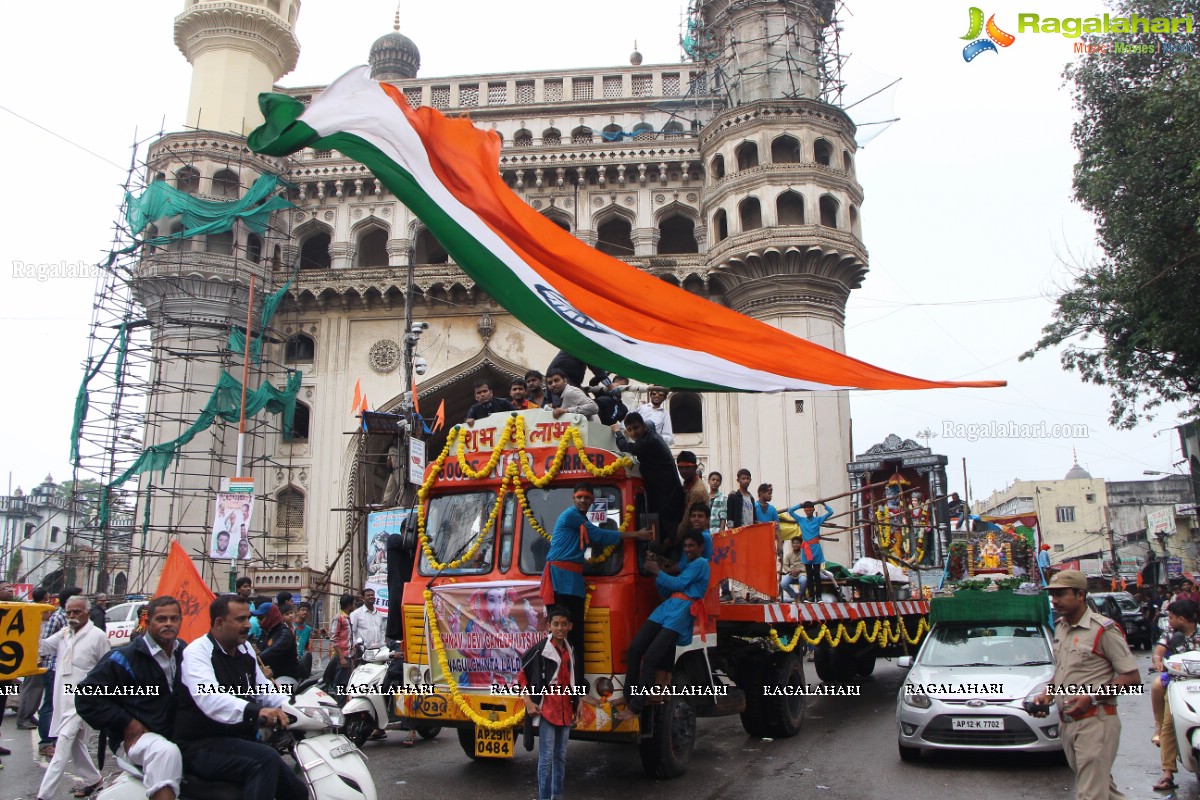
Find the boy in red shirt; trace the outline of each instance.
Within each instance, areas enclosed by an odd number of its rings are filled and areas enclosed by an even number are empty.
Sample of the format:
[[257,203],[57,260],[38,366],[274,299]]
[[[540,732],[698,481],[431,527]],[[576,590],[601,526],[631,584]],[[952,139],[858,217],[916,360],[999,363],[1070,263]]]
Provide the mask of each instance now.
[[521,687],[535,693],[524,695],[528,726],[532,717],[540,717],[538,774],[539,800],[560,800],[563,795],[567,745],[580,700],[587,702],[587,684],[583,677],[582,654],[577,657],[567,639],[572,626],[570,612],[563,606],[553,606],[547,611],[549,636],[529,649],[522,657],[522,668],[518,680]]

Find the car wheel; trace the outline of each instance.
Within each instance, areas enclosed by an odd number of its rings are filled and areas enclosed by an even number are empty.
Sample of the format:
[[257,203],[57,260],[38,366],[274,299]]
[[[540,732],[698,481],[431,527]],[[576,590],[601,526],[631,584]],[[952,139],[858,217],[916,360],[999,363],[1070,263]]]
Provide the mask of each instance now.
[[907,762],[914,762],[920,760],[921,754],[921,749],[898,744],[898,750],[901,760]]

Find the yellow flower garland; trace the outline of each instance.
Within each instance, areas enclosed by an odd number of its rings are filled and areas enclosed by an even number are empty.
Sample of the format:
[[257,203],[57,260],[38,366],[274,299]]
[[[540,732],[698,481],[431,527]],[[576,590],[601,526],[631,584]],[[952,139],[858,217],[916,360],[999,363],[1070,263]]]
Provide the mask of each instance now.
[[515,726],[523,721],[525,714],[524,704],[518,705],[515,713],[509,717],[501,720],[490,720],[476,712],[466,701],[459,689],[459,685],[450,668],[441,637],[435,610],[433,606],[433,595],[431,589],[426,589],[423,594],[425,602],[425,611],[430,621],[432,638],[439,665],[445,678],[453,700],[462,713],[476,725],[491,730],[504,730]]
[[916,633],[910,636],[902,617],[896,629],[892,629],[891,620],[876,620],[869,635],[866,621],[858,621],[853,633],[848,632],[844,623],[838,623],[836,634],[832,633],[827,625],[823,623],[816,636],[810,636],[802,626],[798,625],[788,643],[782,640],[774,627],[770,629],[769,636],[774,646],[782,652],[791,653],[801,641],[812,646],[818,645],[823,641],[827,641],[831,647],[837,647],[844,641],[849,644],[855,644],[865,636],[867,642],[874,643],[878,640],[884,645],[899,643],[901,635],[909,645],[916,645],[929,627],[926,618],[922,617],[919,622]]

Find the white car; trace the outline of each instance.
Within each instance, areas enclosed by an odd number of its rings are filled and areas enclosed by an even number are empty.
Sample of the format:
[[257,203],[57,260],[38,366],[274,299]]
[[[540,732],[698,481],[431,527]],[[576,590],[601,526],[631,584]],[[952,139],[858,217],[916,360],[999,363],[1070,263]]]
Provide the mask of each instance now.
[[147,603],[143,602],[122,603],[107,609],[105,615],[105,626],[110,646],[114,648],[128,644],[138,624],[138,610]]
[[1046,625],[1020,623],[937,622],[915,658],[904,656],[897,663],[911,668],[897,698],[898,745],[901,759],[908,761],[919,759],[923,749],[997,749],[1023,751],[1057,751],[1062,749],[1060,719],[1053,705],[1047,717],[1036,718],[1027,713],[1023,704],[1043,692],[1053,676],[1052,635]]

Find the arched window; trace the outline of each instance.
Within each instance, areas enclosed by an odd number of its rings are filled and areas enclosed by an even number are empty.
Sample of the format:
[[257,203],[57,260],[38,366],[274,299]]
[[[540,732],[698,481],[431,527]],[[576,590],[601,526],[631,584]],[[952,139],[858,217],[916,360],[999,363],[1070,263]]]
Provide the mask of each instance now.
[[623,129],[621,125],[617,124],[611,124],[604,127],[602,139],[606,142],[620,142],[622,138]]
[[236,199],[240,193],[240,185],[239,176],[231,170],[223,169],[214,174],[212,181],[212,193],[214,197],[225,199]]
[[158,181],[166,181],[166,177],[165,173],[161,172],[156,172],[153,181],[157,182]]
[[562,216],[560,211],[555,213],[546,213],[545,216],[556,225],[569,233],[571,232],[571,222],[563,216]]
[[191,242],[189,238],[178,236],[178,234],[182,234],[185,229],[182,222],[174,222],[169,229],[169,234],[173,237],[170,241],[167,249],[171,252],[187,252],[192,249]]
[[838,219],[839,203],[832,195],[824,195],[819,199],[820,220],[820,224],[827,227],[838,228]]
[[248,234],[246,247],[247,259],[254,263],[259,263],[262,258],[262,239],[255,234]]
[[657,137],[652,125],[648,123],[643,122],[636,124],[632,130],[634,140],[651,140]]
[[306,404],[297,400],[290,430],[284,429],[282,433],[284,442],[305,442],[309,439],[310,421],[310,407]]
[[710,161],[710,173],[714,179],[719,179],[725,177],[725,163],[723,155],[718,154]]
[[859,217],[857,208],[853,205],[849,206],[850,228],[851,232],[857,236],[860,232],[859,223]]
[[689,218],[682,215],[673,215],[663,220],[660,224],[660,235],[658,245],[658,254],[662,255],[675,254],[698,253],[698,245],[695,235],[695,223]]
[[677,121],[671,121],[665,125],[662,132],[663,132],[665,138],[679,138],[685,136],[685,130],[682,124]]
[[759,162],[758,155],[758,148],[756,143],[748,141],[738,146],[735,152],[739,172],[748,169],[758,166]]
[[412,260],[412,264],[446,264],[449,260],[448,253],[432,233],[426,228],[421,228],[415,240]]
[[771,146],[771,159],[773,163],[797,163],[801,161],[801,146],[799,140],[789,135],[783,135],[773,140]]
[[206,241],[205,252],[214,254],[225,255],[233,255],[234,236],[232,231],[224,231],[226,232],[207,234]]
[[726,213],[724,209],[719,209],[714,213],[712,225],[714,232],[716,242],[722,241],[728,237],[728,223]]
[[689,392],[676,392],[671,395],[669,402],[669,411],[674,434],[703,433],[703,406],[701,397],[697,394]]
[[183,192],[190,194],[195,194],[199,191],[200,173],[194,167],[186,166],[176,172],[175,176],[176,180],[176,188]]
[[843,168],[845,172],[853,174],[853,161],[849,151],[843,151]]
[[832,154],[833,150],[831,145],[827,140],[821,139],[817,139],[814,143],[814,160],[819,164],[826,166],[831,166]]
[[631,223],[623,217],[617,216],[611,218],[600,224],[597,230],[598,237],[596,248],[600,251],[618,258],[627,258],[633,256],[634,248],[631,236],[632,232]]
[[523,128],[515,132],[513,139],[513,143],[514,147],[530,147],[533,143],[533,136],[531,131]]
[[556,146],[561,144],[561,132],[556,128],[547,128],[542,135],[542,144],[545,146]]
[[777,198],[776,205],[777,224],[782,226],[789,225],[805,225],[804,198],[798,193],[790,190],[780,194]]
[[388,232],[379,228],[373,228],[359,237],[356,252],[356,266],[363,267],[388,267],[388,255],[387,250]]
[[762,221],[761,206],[757,197],[750,197],[739,203],[739,215],[742,232],[758,229],[762,227]]
[[128,578],[126,572],[119,572],[116,576],[113,582],[113,594],[117,596],[125,596],[128,592]]
[[286,364],[296,364],[313,363],[315,356],[315,342],[313,338],[303,333],[297,333],[286,340],[284,359]]
[[299,265],[301,269],[331,269],[331,256],[329,250],[331,238],[329,233],[322,231],[310,236],[304,240],[301,246],[300,261]]
[[302,532],[305,522],[305,498],[302,492],[292,487],[286,487],[276,494],[277,507],[276,505],[275,529],[276,535],[283,536],[291,536]]
[[584,126],[579,126],[572,131],[571,136],[571,142],[574,144],[590,144],[593,140],[593,132],[591,128]]

